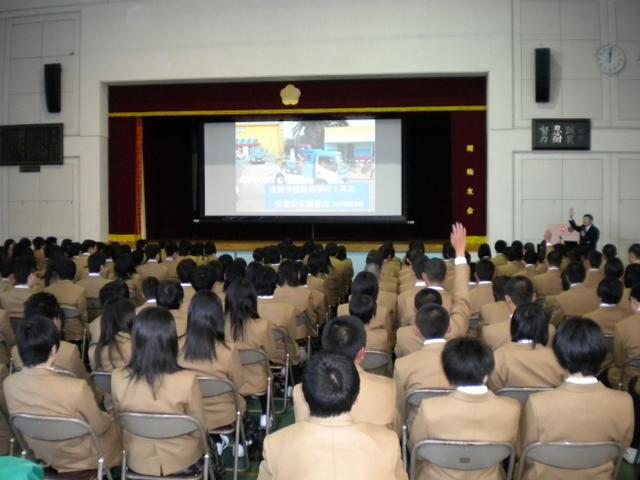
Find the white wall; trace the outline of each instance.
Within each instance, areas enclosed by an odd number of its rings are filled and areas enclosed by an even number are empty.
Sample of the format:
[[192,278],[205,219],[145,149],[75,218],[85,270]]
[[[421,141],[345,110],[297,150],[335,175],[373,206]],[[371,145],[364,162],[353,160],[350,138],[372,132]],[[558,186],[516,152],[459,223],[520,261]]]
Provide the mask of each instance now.
[[[69,156],[66,167],[47,167],[39,174],[18,174],[12,167],[0,170],[0,236],[55,232],[62,236],[107,238],[107,112],[106,84],[165,81],[322,78],[329,76],[358,76],[488,74],[489,235],[492,239],[539,235],[545,223],[563,217],[565,208],[581,189],[575,187],[584,168],[597,164],[604,179],[597,197],[589,200],[609,241],[640,239],[640,226],[625,218],[636,199],[632,186],[640,180],[634,159],[640,158],[640,29],[640,0],[326,0],[322,2],[239,0],[228,2],[208,0],[0,0],[0,119],[4,122],[66,121],[65,156]],[[581,155],[531,153],[530,118],[587,116],[593,119],[593,151]],[[540,184],[553,184],[559,164],[563,172],[562,188],[543,193],[556,207],[545,210],[552,219],[542,218],[523,195],[523,171],[534,165]],[[54,59],[63,64],[63,114],[46,115],[42,93],[41,64]],[[533,102],[533,49],[539,45],[552,48],[552,101],[544,106]],[[617,42],[627,54],[627,68],[615,78],[602,75],[595,65],[595,51],[602,43]],[[620,184],[620,171],[626,183]],[[580,213],[583,204],[574,205]]]

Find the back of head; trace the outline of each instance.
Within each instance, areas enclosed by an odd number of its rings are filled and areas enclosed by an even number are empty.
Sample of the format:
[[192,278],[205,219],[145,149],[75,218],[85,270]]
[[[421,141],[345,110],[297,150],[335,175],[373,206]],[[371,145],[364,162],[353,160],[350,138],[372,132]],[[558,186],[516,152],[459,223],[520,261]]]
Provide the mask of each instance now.
[[475,263],[475,273],[479,281],[491,281],[495,273],[495,267],[494,263],[486,259],[482,259]]
[[228,288],[225,295],[225,311],[229,316],[233,337],[237,340],[242,338],[244,334],[244,325],[248,320],[259,318],[257,307],[257,296],[254,286],[247,280],[243,278],[238,278],[231,283]]
[[508,246],[505,240],[499,240],[495,242],[494,247],[495,251],[498,253],[505,254],[507,250]]
[[178,255],[182,257],[188,256],[190,254],[191,248],[191,243],[183,240],[179,243],[178,248]]
[[217,247],[215,243],[211,241],[208,241],[204,243],[204,251],[205,255],[209,256],[214,255],[217,253]]
[[95,252],[90,255],[87,262],[88,266],[89,273],[99,273],[102,267],[105,265],[106,261],[105,256],[99,252]]
[[624,271],[624,266],[622,262],[619,258],[608,259],[605,264],[604,271],[605,276],[610,277],[618,278],[619,279],[623,277]]
[[175,322],[173,316],[165,307],[146,307],[136,317],[133,325],[132,336],[132,356],[128,367],[131,373],[131,377],[136,381],[145,381],[154,392],[163,375],[177,372],[180,368],[177,361],[178,342]]
[[541,306],[534,304],[525,304],[517,307],[511,318],[510,330],[512,342],[518,342],[524,340],[529,340],[533,342],[533,345],[539,344],[547,346],[549,336],[549,321]]
[[499,276],[494,278],[493,283],[492,289],[495,301],[497,302],[504,301],[505,297],[505,289],[506,285],[510,278],[505,276]]
[[505,296],[509,296],[514,305],[518,306],[534,302],[534,289],[533,284],[529,278],[524,276],[516,276],[510,278],[506,283],[504,288]]
[[437,338],[444,338],[449,327],[450,321],[450,316],[447,310],[440,305],[429,303],[419,308],[416,314],[416,326],[425,340]]
[[188,258],[180,261],[178,264],[176,271],[181,283],[186,284],[190,284],[192,281],[194,273],[197,267],[197,265],[193,259]]
[[273,296],[277,282],[277,275],[275,271],[271,267],[267,266],[263,266],[259,271],[256,277],[255,282],[256,294],[259,296]]
[[45,363],[49,358],[53,347],[59,348],[60,342],[60,333],[50,318],[42,315],[36,315],[26,318],[20,322],[16,331],[16,337],[19,355],[23,363],[26,367],[31,367]]
[[101,341],[104,336],[108,343],[114,340],[116,335],[121,332],[126,333],[130,333],[132,329],[133,323],[135,316],[135,305],[128,299],[120,297],[114,297],[105,302],[103,313],[101,320]]
[[306,366],[303,376],[302,388],[304,397],[309,406],[310,414],[315,417],[330,417],[339,415],[350,411],[358,395],[360,386],[360,380],[358,372],[352,360],[343,354],[338,352],[321,351],[311,357]]
[[135,268],[135,263],[133,257],[131,253],[122,253],[117,255],[114,263],[114,270],[118,278],[125,281],[131,278],[136,271]]
[[428,278],[430,283],[440,284],[444,281],[446,277],[447,269],[446,265],[442,259],[436,258],[432,258],[427,261],[425,266],[424,271]]
[[171,257],[175,255],[177,251],[177,245],[175,242],[171,241],[172,242],[167,242],[165,246],[165,253],[167,257]]
[[74,280],[76,273],[76,267],[75,262],[69,259],[58,259],[55,263],[54,270],[60,280]]
[[388,259],[395,257],[395,249],[393,243],[394,242],[388,241],[383,243],[379,250],[383,257],[383,258]]
[[357,318],[352,316],[339,316],[328,322],[325,326],[322,335],[322,348],[327,351],[340,352],[346,355],[351,361],[355,361],[360,351],[364,349],[366,345],[366,334],[363,323]]
[[372,265],[374,265],[381,269],[383,262],[384,258],[383,253],[379,252],[381,251],[372,250],[367,254],[366,260],[365,262],[367,266]]
[[230,284],[234,282],[237,279],[244,278],[245,269],[242,265],[234,262],[230,264],[225,268],[225,272],[224,289],[226,291]]
[[414,306],[416,311],[421,309],[425,305],[433,304],[442,306],[442,296],[439,291],[429,288],[425,288],[416,293],[414,300]]
[[144,250],[144,253],[147,259],[147,260],[151,260],[156,259],[160,252],[160,247],[156,244],[147,244],[147,245]]
[[324,252],[315,252],[311,254],[310,253],[307,265],[308,265],[309,271],[310,274],[316,276],[322,274],[328,274],[330,269],[330,264],[329,260],[327,256]]
[[445,374],[450,383],[455,386],[466,386],[481,385],[485,383],[486,379],[492,372],[495,366],[493,353],[489,347],[481,340],[467,337],[453,339],[447,343],[442,353],[442,363]]
[[526,265],[534,265],[538,263],[538,256],[536,252],[534,251],[527,251],[524,256],[524,261]]
[[[411,258],[411,265],[414,273],[417,279],[421,279],[423,274],[426,273],[427,268],[427,264],[429,260],[427,256],[423,254],[418,255]],[[446,264],[445,266],[445,272],[446,270]]]
[[159,283],[158,277],[150,276],[143,279],[142,284],[142,293],[145,299],[150,300],[154,300],[157,298],[157,294]]
[[617,257],[617,248],[615,245],[611,244],[605,244],[603,248],[602,253],[606,260],[612,259]]
[[606,356],[607,352],[604,334],[598,324],[589,319],[579,318],[572,318],[563,322],[559,327],[553,342],[554,352],[561,366],[573,374],[580,373],[587,376],[593,376],[597,375]]
[[559,268],[560,267],[562,263],[563,255],[562,251],[557,248],[554,247],[554,250],[553,250],[547,254],[547,261],[550,266]]
[[268,246],[265,252],[265,262],[269,264],[276,264],[280,263],[281,259],[281,251],[279,247],[275,246]]
[[203,265],[196,268],[193,274],[191,283],[196,291],[208,290],[212,290],[214,284],[216,280],[216,273],[214,267],[210,265]]
[[184,297],[184,292],[182,286],[177,282],[172,280],[168,280],[159,283],[156,298],[158,306],[163,307],[169,310],[175,310],[179,308]]
[[564,271],[564,275],[566,278],[569,284],[579,284],[584,282],[586,275],[586,270],[584,264],[579,262],[570,262]]
[[118,296],[124,298],[129,298],[129,289],[127,285],[124,281],[120,280],[115,280],[106,284],[100,289],[99,296],[101,304],[104,305],[108,299]]
[[376,314],[377,304],[370,296],[361,294],[353,294],[349,303],[349,314],[358,318],[365,324],[369,324]]
[[589,262],[590,267],[596,269],[600,268],[601,262],[602,264],[603,254],[599,252],[596,250],[590,250],[587,254],[587,259]]
[[200,290],[192,298],[189,306],[186,339],[184,349],[184,355],[187,360],[212,360],[216,358],[216,344],[224,341],[225,332],[223,307],[221,302],[217,295],[209,290]]
[[339,245],[338,248],[337,255],[336,253],[336,258],[339,260],[346,260],[347,258],[347,251],[345,246],[343,245]]
[[54,318],[63,319],[63,313],[55,296],[47,292],[39,292],[30,296],[24,304],[24,316],[25,318],[33,316],[44,316],[53,320]]
[[328,243],[326,246],[325,250],[327,254],[331,257],[335,257],[338,253],[339,248],[337,244],[335,243]]
[[624,284],[625,288],[629,288],[633,289],[635,286],[640,285],[640,264],[629,264],[626,268],[624,275]]
[[523,258],[523,253],[522,246],[521,244],[519,245],[512,245],[507,251],[507,257],[509,261],[521,261]]
[[484,243],[478,247],[478,251],[477,254],[479,259],[490,259],[492,255],[490,244]]
[[378,281],[376,277],[372,272],[363,271],[358,273],[355,277],[353,281],[352,288],[352,294],[362,294],[370,296],[374,301],[377,300],[379,289]]
[[298,271],[296,267],[295,263],[289,260],[284,260],[280,265],[278,269],[277,276],[277,282],[280,287],[286,285],[294,287],[298,285]]
[[22,257],[15,259],[12,263],[13,267],[12,270],[12,274],[16,285],[26,284],[30,275],[36,271],[36,267],[34,259],[31,257]]
[[612,277],[606,277],[601,280],[597,288],[597,294],[603,304],[616,305],[620,303],[624,292],[623,284],[619,279]]
[[640,243],[635,243],[631,244],[628,250],[628,254],[630,258],[630,260],[634,260],[635,261],[640,260]]
[[96,248],[96,244],[95,240],[87,239],[82,242],[82,247],[81,245],[82,252],[86,253],[87,252],[91,249],[92,249]]

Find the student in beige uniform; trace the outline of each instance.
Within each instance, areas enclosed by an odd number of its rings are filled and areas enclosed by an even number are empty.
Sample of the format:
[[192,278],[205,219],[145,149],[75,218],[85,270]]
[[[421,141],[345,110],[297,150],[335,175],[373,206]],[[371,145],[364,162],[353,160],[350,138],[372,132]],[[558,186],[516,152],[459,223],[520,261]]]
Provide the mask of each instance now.
[[88,260],[89,256],[97,252],[97,243],[93,240],[87,239],[82,242],[81,249],[81,253],[78,255],[73,257],[73,262],[75,263],[76,267],[75,275],[73,280],[78,281],[83,279],[88,276]]
[[186,333],[187,321],[187,312],[181,308],[183,301],[184,292],[179,282],[173,281],[161,281],[158,286],[156,298],[157,305],[168,309],[172,315],[176,324],[177,334],[179,338],[183,337]]
[[[628,447],[633,433],[634,417],[632,401],[629,394],[607,388],[597,381],[596,376],[606,355],[605,341],[601,328],[594,322],[587,319],[569,319],[560,325],[553,348],[560,364],[570,374],[556,390],[531,395],[524,408],[519,433],[518,451],[521,456],[526,446],[535,442],[593,442],[608,441],[619,442]],[[604,480],[612,477],[614,466],[612,462],[589,470],[561,470],[538,463],[528,462],[525,466],[525,479],[561,480],[586,479]]]
[[507,249],[507,263],[496,267],[496,275],[509,277],[517,275],[519,272],[525,268],[525,264],[523,261],[523,253],[522,249],[520,244],[520,246],[513,246]]
[[61,258],[52,263],[52,269],[54,277],[45,290],[55,296],[62,307],[66,306],[75,308],[80,313],[80,317],[71,318],[67,318],[64,325],[63,336],[66,340],[73,341],[81,340],[88,321],[87,310],[86,293],[84,288],[73,283],[76,267],[73,261]]
[[366,350],[383,352],[391,355],[392,348],[388,334],[386,330],[383,326],[372,326],[372,322],[376,312],[376,302],[368,295],[357,294],[352,296],[349,303],[349,315],[359,318],[364,324],[367,337]]
[[[169,311],[162,307],[148,307],[135,318],[132,334],[132,359],[128,366],[114,370],[112,374],[111,388],[115,415],[124,412],[136,412],[166,414],[185,414],[194,417],[204,426],[205,420],[201,394],[195,372],[180,369],[177,358],[178,346],[175,324]],[[199,469],[194,465],[203,454],[200,437],[190,435],[164,440],[143,438],[124,432],[123,443],[127,456],[127,466],[137,473],[151,475],[168,475],[180,473],[193,473]]]
[[579,262],[571,262],[563,272],[563,276],[568,288],[563,292],[557,295],[553,295],[546,298],[544,304],[544,310],[550,317],[550,322],[556,326],[563,321],[565,316],[580,316],[597,308],[599,303],[595,288],[585,286],[584,282],[586,270],[583,264]]
[[305,403],[310,410],[307,418],[270,435],[264,441],[263,456],[258,475],[258,480],[295,480],[303,478],[309,480],[341,479],[360,480],[407,480],[407,474],[403,467],[397,437],[385,428],[367,423],[359,423],[353,414],[354,404],[362,393],[361,377],[352,360],[342,353],[324,351],[318,353],[311,358],[303,376],[302,389]]
[[120,280],[126,283],[129,289],[129,298],[137,305],[144,303],[141,286],[142,280],[141,276],[136,271],[135,264],[132,255],[128,253],[123,253],[116,257],[114,265],[114,280]]
[[563,259],[562,251],[554,250],[548,253],[546,263],[548,267],[547,271],[535,276],[532,280],[535,290],[537,296],[542,298],[559,294],[563,291],[562,288],[561,267]]
[[529,251],[524,253],[524,259],[525,267],[520,271],[515,274],[525,276],[531,279],[538,274],[537,270],[539,259],[537,253],[532,251]]
[[507,264],[507,259],[506,255],[508,247],[506,241],[502,240],[497,240],[494,245],[494,247],[496,254],[491,260],[496,267]]
[[584,285],[595,289],[604,277],[604,273],[601,268],[603,257],[602,253],[601,253],[596,250],[592,250],[587,254],[587,258],[585,262],[586,274]]
[[[225,342],[225,324],[222,304],[216,294],[209,290],[203,290],[196,293],[193,297],[189,307],[187,327],[187,333],[180,345],[178,361],[181,367],[193,371],[199,376],[206,376],[228,380],[236,386],[236,391],[244,382],[244,375],[239,353]],[[215,429],[234,423],[236,416],[235,402],[236,400],[242,413],[246,410],[246,405],[242,396],[238,394],[235,400],[232,395],[226,395],[202,399],[203,403],[207,429]]]
[[105,371],[109,372],[128,365],[131,359],[131,333],[135,316],[135,309],[133,303],[128,299],[120,297],[113,297],[106,301],[100,323],[101,330],[100,335],[92,340],[89,349],[89,361],[93,371]]
[[[422,402],[410,431],[409,444],[411,448],[420,441],[429,439],[463,441],[507,442],[515,444],[520,414],[520,405],[515,399],[497,396],[490,391],[485,384],[494,367],[494,359],[490,348],[480,340],[466,337],[452,340],[447,343],[442,354],[443,369],[450,383],[456,387],[455,391],[449,395],[427,399]],[[448,470],[429,463],[420,463],[417,470],[419,479],[470,479],[497,480],[505,477],[500,464],[478,471]]]
[[605,277],[598,286],[597,293],[600,303],[599,307],[591,311],[584,314],[585,317],[595,321],[602,328],[604,335],[615,335],[616,324],[628,316],[628,311],[619,307],[623,293],[623,286],[620,280],[610,277]]
[[196,263],[193,259],[188,258],[180,261],[177,268],[177,272],[180,284],[183,290],[183,300],[180,308],[186,313],[188,311],[190,300],[196,292],[196,290],[192,284],[194,274],[198,267]]
[[488,386],[494,391],[504,388],[525,387],[539,388],[548,387],[556,387],[562,383],[566,374],[565,370],[560,366],[551,348],[547,346],[549,338],[548,320],[542,308],[535,304],[525,304],[516,309],[510,321],[511,341],[501,346],[494,352],[495,368],[488,381]]
[[105,261],[105,257],[100,253],[96,252],[89,256],[87,264],[88,270],[88,275],[75,283],[85,289],[86,298],[98,299],[101,288],[110,281],[106,278]]
[[[399,421],[396,406],[396,386],[392,379],[364,371],[360,366],[365,356],[366,334],[364,327],[361,321],[355,317],[349,316],[342,316],[334,319],[327,323],[323,331],[322,340],[322,348],[326,351],[341,352],[354,362],[360,378],[360,393],[351,411],[354,421],[382,426],[399,433]],[[310,416],[309,406],[303,397],[302,384],[298,384],[294,388],[293,394],[295,422],[305,422]]]
[[471,307],[471,316],[473,317],[479,315],[482,307],[495,302],[495,298],[493,292],[493,285],[492,280],[495,273],[495,265],[489,260],[483,259],[475,263],[475,274],[476,284],[472,286],[469,292],[469,295]]
[[[37,415],[72,417],[85,421],[93,428],[110,468],[119,465],[121,461],[121,444],[117,429],[111,416],[99,409],[91,389],[86,381],[57,374],[51,369],[55,364],[60,342],[60,333],[49,318],[37,314],[22,321],[17,331],[18,349],[25,365],[21,371],[10,376],[4,381],[4,391],[8,409],[10,414],[22,413]],[[37,458],[47,463],[60,472],[70,472],[97,468],[97,452],[88,436],[82,438],[56,442],[48,442],[27,437],[26,441],[35,454]]]
[[143,279],[149,276],[154,276],[161,281],[167,280],[168,269],[159,262],[160,258],[160,247],[156,244],[148,244],[145,248],[145,252],[146,262],[138,267],[137,270]]
[[[132,300],[129,296],[130,291],[127,284],[121,280],[114,280],[105,285],[100,292],[100,301],[101,305],[105,305],[108,300],[114,297],[119,297]],[[90,343],[97,343],[101,333],[101,317],[99,316],[89,323]]]
[[32,294],[39,291],[38,282],[40,281],[36,275],[35,263],[32,258],[25,257],[14,260],[13,264],[12,273],[10,277],[12,284],[0,293],[0,307],[6,311],[9,317],[17,317],[22,318],[24,315],[24,303]]
[[621,383],[626,388],[630,380],[635,376],[640,375],[640,368],[630,366],[631,360],[640,359],[640,284],[631,290],[630,301],[630,305],[634,314],[617,323],[615,328],[614,339],[614,366],[609,370],[608,375],[609,383],[614,387]]
[[[256,350],[263,350],[270,359],[276,355],[275,343],[271,323],[267,320],[259,317],[257,309],[257,297],[254,286],[247,280],[243,278],[238,278],[231,283],[227,289],[225,299],[225,311],[226,315],[225,328],[225,340],[230,348],[234,348],[240,351],[249,349]],[[263,364],[243,366],[244,383],[240,385],[240,393],[244,396],[259,395],[263,412],[260,421],[262,427],[266,427],[267,373]]]
[[[352,288],[352,295],[362,294],[370,296],[375,301],[377,306],[375,315],[371,323],[371,328],[383,327],[387,332],[390,339],[394,339],[396,324],[395,313],[397,296],[388,292],[380,291],[378,281],[374,274],[368,271],[361,271],[354,277]],[[349,315],[349,305],[346,303],[339,306],[337,312],[338,316]]]
[[[63,328],[63,316],[59,305],[56,299],[53,295],[46,292],[40,292],[31,296],[25,304],[25,318],[37,315],[44,316],[50,319],[58,330],[61,332]],[[58,348],[58,352],[53,366],[68,371],[78,378],[89,381],[89,376],[84,364],[81,359],[80,352],[75,344],[61,340]],[[14,346],[11,351],[13,364],[15,368],[22,368],[23,364],[18,347]]]

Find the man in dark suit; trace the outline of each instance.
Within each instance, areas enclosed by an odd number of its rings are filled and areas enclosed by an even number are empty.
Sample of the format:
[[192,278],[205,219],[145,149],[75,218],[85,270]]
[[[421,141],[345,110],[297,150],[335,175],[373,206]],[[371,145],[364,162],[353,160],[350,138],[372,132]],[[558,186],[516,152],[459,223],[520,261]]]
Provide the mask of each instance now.
[[572,208],[569,213],[569,223],[574,230],[580,233],[580,246],[588,248],[590,250],[597,250],[597,245],[600,235],[600,231],[593,223],[593,217],[590,213],[583,216],[583,224],[579,227],[574,220],[574,209]]

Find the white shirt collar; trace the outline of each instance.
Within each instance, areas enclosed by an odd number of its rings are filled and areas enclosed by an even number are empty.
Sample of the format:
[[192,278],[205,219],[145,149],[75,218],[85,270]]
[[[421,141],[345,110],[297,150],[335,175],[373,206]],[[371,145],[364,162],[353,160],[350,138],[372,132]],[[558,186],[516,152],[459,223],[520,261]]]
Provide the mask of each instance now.
[[477,285],[488,285],[492,284],[492,281],[481,281],[477,282]]
[[149,299],[144,303],[147,304],[155,304],[157,303],[156,299]]
[[191,283],[180,283],[180,284],[183,288],[187,287],[191,287],[192,286]]
[[589,268],[589,270],[587,271],[592,272],[598,272],[600,271],[599,268]]
[[516,342],[518,344],[533,344],[533,340],[529,339],[521,339]]
[[434,338],[430,339],[424,340],[423,344],[425,345],[438,344],[446,343],[446,340],[443,338]]
[[28,284],[18,284],[14,286],[14,288],[19,289],[28,289],[30,288]]
[[148,262],[146,263],[158,263],[156,259],[150,259],[146,261]]
[[568,383],[580,385],[584,385],[597,384],[598,382],[597,378],[594,376],[586,376],[582,377],[578,376],[570,375],[564,380]]
[[90,277],[99,277],[101,276],[100,273],[95,272],[91,272],[87,275]]
[[618,306],[615,304],[600,303],[600,308],[613,308]]
[[585,231],[586,231],[588,232],[592,226],[593,225],[589,225],[585,227]]
[[570,284],[570,289],[574,288],[575,287],[580,286],[583,284],[581,283],[574,283]]
[[548,272],[549,271],[559,270],[559,267],[551,266],[548,268]]
[[414,285],[417,287],[426,287],[426,283],[424,281],[418,280],[420,281],[416,281]]
[[472,386],[460,386],[456,388],[457,391],[468,394],[475,395],[482,395],[487,393],[489,388],[485,385],[474,385]]
[[85,256],[89,256],[91,255],[87,252],[84,252],[80,255]]
[[534,267],[537,265],[535,264],[527,264],[526,263],[525,268]]
[[444,291],[444,287],[435,285],[430,285],[429,288],[435,290],[440,291]]
[[274,295],[266,295],[262,296],[257,296],[258,299],[273,299],[274,297]]

